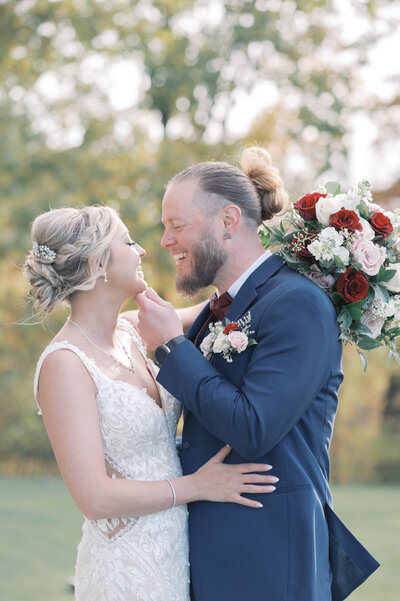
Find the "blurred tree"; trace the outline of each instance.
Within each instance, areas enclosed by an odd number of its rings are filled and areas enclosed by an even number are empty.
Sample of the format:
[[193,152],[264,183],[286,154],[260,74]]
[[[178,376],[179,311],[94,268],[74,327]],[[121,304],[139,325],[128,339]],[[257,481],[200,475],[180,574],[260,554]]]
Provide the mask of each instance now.
[[[166,183],[174,173],[192,163],[208,159],[236,160],[244,143],[257,142],[267,145],[290,187],[311,184],[320,173],[333,171],[338,179],[345,172],[348,140],[346,134],[349,115],[357,106],[358,67],[365,59],[365,37],[347,46],[341,40],[340,21],[335,2],[328,0],[236,0],[226,3],[219,0],[99,0],[95,3],[88,0],[1,0],[0,5],[0,178],[2,235],[0,241],[0,320],[3,325],[0,340],[0,456],[5,460],[23,458],[49,459],[51,454],[42,426],[32,411],[31,383],[36,359],[66,313],[60,310],[42,326],[12,325],[31,317],[20,268],[30,243],[29,226],[37,214],[50,208],[107,202],[117,207],[133,234],[148,250],[145,271],[150,282],[165,296],[177,302],[173,286],[173,264],[161,246],[160,203]],[[358,11],[377,26],[391,19],[375,15],[372,3],[356,2]]]

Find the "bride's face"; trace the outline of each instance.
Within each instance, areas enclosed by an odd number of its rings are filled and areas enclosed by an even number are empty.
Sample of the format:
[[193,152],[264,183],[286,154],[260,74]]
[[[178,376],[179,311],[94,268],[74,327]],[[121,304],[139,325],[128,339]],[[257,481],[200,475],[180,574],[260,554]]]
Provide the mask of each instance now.
[[147,286],[142,269],[141,261],[146,253],[144,249],[132,239],[126,226],[120,222],[111,243],[111,257],[107,267],[107,278],[111,288],[115,289],[119,289],[126,292],[127,298],[146,289]]

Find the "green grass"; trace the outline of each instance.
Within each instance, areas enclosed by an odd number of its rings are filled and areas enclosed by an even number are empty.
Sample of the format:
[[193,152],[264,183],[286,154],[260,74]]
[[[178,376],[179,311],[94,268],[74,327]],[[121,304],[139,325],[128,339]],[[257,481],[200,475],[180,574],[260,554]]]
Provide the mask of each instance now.
[[348,598],[352,601],[399,601],[400,593],[400,487],[385,485],[338,485],[333,488],[334,508],[336,512],[362,544],[370,551],[381,565],[371,577]]
[[76,547],[81,535],[82,516],[74,504],[63,482],[58,478],[12,478],[0,477],[0,599],[6,601],[73,601],[73,596],[67,585],[67,578],[73,574],[76,557]]
[[[73,596],[67,586],[67,578],[73,574],[76,555],[76,547],[81,535],[82,516],[75,507],[62,481],[57,478],[12,478],[0,477],[0,599],[6,601],[73,601]],[[378,560],[382,565],[375,574],[350,597],[352,601],[398,601],[400,586],[400,487],[357,485],[343,485],[334,487],[335,510],[345,523]]]

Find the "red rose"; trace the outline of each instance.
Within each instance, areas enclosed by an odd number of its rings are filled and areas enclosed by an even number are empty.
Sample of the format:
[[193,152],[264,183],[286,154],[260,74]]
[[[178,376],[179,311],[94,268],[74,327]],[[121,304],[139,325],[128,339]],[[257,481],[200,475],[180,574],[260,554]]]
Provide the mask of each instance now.
[[377,235],[387,237],[393,232],[393,226],[388,217],[386,217],[383,213],[379,212],[374,212],[368,220]]
[[317,220],[315,206],[320,198],[325,198],[328,194],[311,193],[306,195],[299,200],[294,204],[294,207],[305,221]]
[[293,236],[292,242],[291,246],[294,253],[301,257],[308,259],[314,256],[309,252],[308,247],[315,239],[318,235],[317,232],[306,232],[308,233]]
[[238,324],[235,322],[231,322],[233,323],[228,323],[225,327],[223,331],[223,334],[227,335],[228,334],[232,331],[238,330]]
[[353,232],[357,230],[362,232],[362,226],[360,222],[359,218],[356,212],[351,210],[347,210],[342,208],[342,209],[338,211],[330,216],[330,223],[335,229],[339,231],[343,229],[347,229],[348,231]]
[[337,290],[342,296],[346,303],[352,303],[360,301],[367,297],[369,287],[369,283],[362,272],[354,268],[348,268],[345,273],[341,274],[338,279],[336,284]]

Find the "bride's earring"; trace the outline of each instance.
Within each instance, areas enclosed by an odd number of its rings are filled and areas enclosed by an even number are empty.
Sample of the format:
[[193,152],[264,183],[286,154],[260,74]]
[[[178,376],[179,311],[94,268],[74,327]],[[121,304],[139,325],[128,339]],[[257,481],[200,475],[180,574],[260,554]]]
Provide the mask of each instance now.
[[231,237],[229,233],[227,232],[225,232],[224,237],[224,239],[230,239]]
[[106,270],[103,275],[104,281],[106,283],[108,283],[108,280]]

